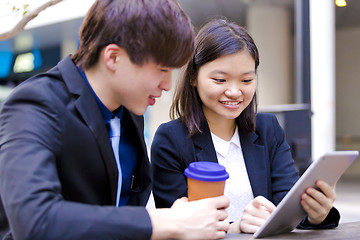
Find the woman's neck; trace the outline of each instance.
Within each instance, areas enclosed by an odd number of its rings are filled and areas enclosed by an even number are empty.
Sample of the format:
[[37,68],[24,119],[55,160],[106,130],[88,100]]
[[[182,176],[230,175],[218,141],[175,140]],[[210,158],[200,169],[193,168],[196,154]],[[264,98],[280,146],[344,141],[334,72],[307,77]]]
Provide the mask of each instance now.
[[208,120],[208,124],[211,132],[217,136],[218,137],[226,141],[230,141],[232,137],[234,134],[236,128],[236,124],[235,119],[225,119],[222,121],[218,121],[212,122]]

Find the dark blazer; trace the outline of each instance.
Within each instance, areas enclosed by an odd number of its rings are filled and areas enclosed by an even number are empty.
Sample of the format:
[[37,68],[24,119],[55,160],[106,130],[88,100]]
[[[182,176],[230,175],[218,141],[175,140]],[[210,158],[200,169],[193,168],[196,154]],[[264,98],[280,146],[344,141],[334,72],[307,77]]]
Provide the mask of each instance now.
[[[217,162],[216,152],[213,144],[210,131],[207,123],[203,123],[201,127],[201,132],[189,138],[187,128],[178,120],[173,120],[160,126],[155,134],[151,148],[151,161],[153,169],[154,184],[153,191],[156,207],[169,207],[178,197],[187,196],[187,185],[184,171],[191,162],[200,161],[204,161]],[[276,118],[273,114],[258,113],[256,119],[256,131],[251,133],[244,133],[239,126],[240,140],[246,167],[254,197],[261,195],[268,199],[276,205],[278,204],[295,183],[298,179],[298,172],[295,167],[291,154],[289,146],[285,140],[285,135]]]
[[[26,81],[16,88],[3,106],[0,117],[0,192],[4,211],[0,206],[0,234],[5,234],[8,221],[14,239],[78,239],[149,239],[152,231],[151,222],[145,207],[114,207],[117,187],[117,168],[107,130],[92,90],[80,74],[71,59],[67,57],[47,73],[41,74]],[[152,184],[148,157],[143,135],[143,117],[135,115],[124,109],[124,127],[135,136],[138,153],[137,166],[133,177],[132,192],[128,205],[145,206],[150,193]]]
[[[153,191],[155,202],[157,207],[169,207],[178,197],[187,196],[187,187],[186,178],[183,173],[190,163],[196,161],[206,161],[217,162],[216,152],[213,144],[209,128],[207,124],[202,125],[202,133],[197,134],[189,139],[187,129],[178,119],[161,125],[156,132],[151,148],[151,159],[154,175],[154,187]],[[251,186],[253,190],[254,197],[261,195],[267,198],[276,204],[280,201],[298,179],[298,174],[291,156],[290,148],[284,138],[284,133],[282,129],[279,125],[274,115],[264,114],[258,114],[256,120],[257,128],[256,132],[250,133],[244,133],[239,127],[240,140],[246,166]]]

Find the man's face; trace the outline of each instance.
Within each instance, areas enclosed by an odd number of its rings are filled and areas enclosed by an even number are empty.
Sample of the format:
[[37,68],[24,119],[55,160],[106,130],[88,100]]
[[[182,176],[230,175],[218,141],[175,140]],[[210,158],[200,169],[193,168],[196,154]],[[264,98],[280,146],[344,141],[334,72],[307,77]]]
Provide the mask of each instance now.
[[144,114],[148,106],[154,105],[156,100],[155,99],[161,96],[163,90],[168,91],[171,87],[171,80],[172,68],[164,67],[152,62],[146,62],[140,66],[133,63],[131,61],[127,54],[118,57],[122,58],[116,64],[114,73],[109,81],[111,97],[111,102],[119,106],[122,105],[135,114],[140,115]]

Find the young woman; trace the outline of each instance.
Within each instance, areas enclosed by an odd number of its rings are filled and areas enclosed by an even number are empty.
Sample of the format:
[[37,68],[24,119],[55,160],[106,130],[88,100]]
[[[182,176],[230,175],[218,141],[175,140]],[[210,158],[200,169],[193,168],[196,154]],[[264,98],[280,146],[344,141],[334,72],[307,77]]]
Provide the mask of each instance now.
[[[193,57],[188,64],[183,78],[177,87],[170,113],[173,120],[160,126],[155,135],[151,150],[151,158],[154,174],[154,184],[153,193],[157,207],[170,207],[177,198],[187,195],[187,185],[184,171],[192,161],[206,161],[217,162],[225,166],[230,176],[226,183],[225,195],[229,197],[231,203],[228,209],[228,221],[232,222],[229,232],[242,232],[253,233],[261,226],[298,179],[298,172],[294,165],[289,146],[285,140],[284,132],[273,114],[256,114],[256,100],[257,70],[259,63],[259,53],[253,40],[244,28],[224,19],[216,19],[205,25],[199,32],[196,38],[196,49]],[[336,227],[340,217],[338,211],[332,207],[336,197],[333,188],[319,179],[317,185],[321,191],[310,188],[302,195],[301,204],[308,215],[299,226],[306,228],[329,228]]]

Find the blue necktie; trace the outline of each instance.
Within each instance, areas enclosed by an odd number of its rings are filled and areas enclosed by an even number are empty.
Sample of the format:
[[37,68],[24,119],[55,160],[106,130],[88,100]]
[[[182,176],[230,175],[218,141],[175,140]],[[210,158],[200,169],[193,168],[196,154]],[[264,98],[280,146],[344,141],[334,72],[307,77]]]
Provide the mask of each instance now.
[[116,206],[119,206],[120,200],[121,191],[122,183],[122,175],[120,163],[119,154],[120,133],[120,120],[119,118],[115,116],[114,118],[110,119],[109,124],[110,122],[110,139],[112,146],[117,166],[118,172],[118,182],[117,191],[116,202]]

